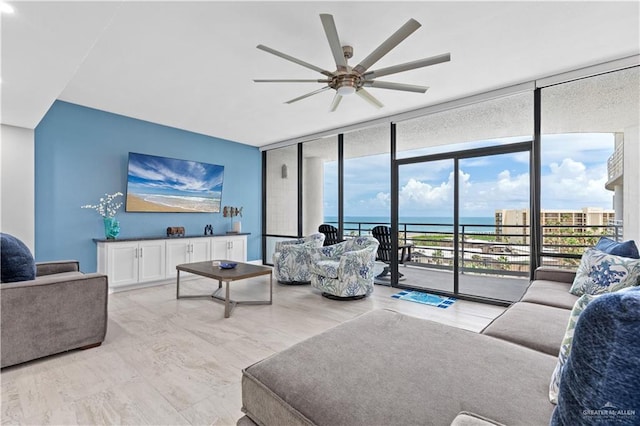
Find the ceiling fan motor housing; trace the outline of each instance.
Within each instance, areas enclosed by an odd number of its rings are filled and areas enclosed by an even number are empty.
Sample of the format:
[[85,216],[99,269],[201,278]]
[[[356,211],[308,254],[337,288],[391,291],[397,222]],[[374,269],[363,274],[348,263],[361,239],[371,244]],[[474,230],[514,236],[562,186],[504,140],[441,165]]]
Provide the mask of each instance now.
[[347,46],[342,46],[343,51],[345,59],[349,59],[353,57],[353,47],[351,46],[345,45]]

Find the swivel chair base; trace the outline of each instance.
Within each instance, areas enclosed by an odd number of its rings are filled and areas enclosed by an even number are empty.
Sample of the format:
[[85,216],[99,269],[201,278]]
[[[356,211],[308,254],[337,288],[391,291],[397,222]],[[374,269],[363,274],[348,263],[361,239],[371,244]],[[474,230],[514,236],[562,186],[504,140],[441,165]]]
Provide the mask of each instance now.
[[367,295],[348,296],[344,297],[337,296],[329,293],[323,292],[322,291],[322,296],[332,300],[348,301],[353,300],[358,300],[367,297]]
[[310,283],[310,281],[283,281],[280,280],[276,281],[280,284],[285,285],[290,285],[294,286],[301,285],[309,285]]

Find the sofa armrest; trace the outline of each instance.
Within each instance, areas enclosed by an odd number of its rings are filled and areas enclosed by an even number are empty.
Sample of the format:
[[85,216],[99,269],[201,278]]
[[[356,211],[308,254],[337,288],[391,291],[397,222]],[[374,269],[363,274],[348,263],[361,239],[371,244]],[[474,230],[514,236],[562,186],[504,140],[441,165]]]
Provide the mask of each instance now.
[[61,260],[63,261],[43,262],[36,262],[36,275],[37,277],[48,275],[66,272],[76,272],[80,271],[79,266],[79,262],[75,260]]
[[540,280],[553,281],[567,283],[572,284],[575,278],[576,271],[552,267],[540,267],[535,270],[534,275],[534,280]]
[[35,280],[2,284],[0,288],[0,328],[2,329],[0,347],[1,368],[50,355],[87,346],[100,344],[105,338],[107,326],[108,280],[107,275],[97,274],[80,274],[73,276],[57,277],[53,274]]

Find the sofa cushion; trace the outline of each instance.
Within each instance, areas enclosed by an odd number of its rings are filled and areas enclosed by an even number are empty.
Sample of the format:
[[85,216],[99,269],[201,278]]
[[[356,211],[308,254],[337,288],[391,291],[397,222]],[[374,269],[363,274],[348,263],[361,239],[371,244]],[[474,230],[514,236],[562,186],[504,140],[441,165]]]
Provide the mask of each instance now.
[[460,411],[469,411],[505,424],[522,424],[524,419],[530,424],[548,424],[553,407],[547,398],[548,380],[557,358],[530,349],[468,331],[390,311],[379,310],[370,312],[302,342],[245,369],[242,377],[243,411],[258,424],[319,425],[435,425],[450,424]]
[[36,271],[35,260],[28,247],[22,241],[11,235],[0,232],[0,282],[4,283],[33,280],[36,275]]
[[599,294],[616,291],[626,287],[636,286],[640,277],[640,259],[633,259],[619,256],[611,255],[595,249],[587,249],[582,256],[580,264],[577,270],[575,279],[570,291],[573,294],[579,296],[586,293],[591,294]]
[[550,401],[555,404],[557,403],[557,399],[562,370],[569,356],[572,344],[575,326],[580,315],[591,301],[600,296],[601,295],[594,295],[584,294],[574,304],[563,340],[561,346],[558,357],[558,361],[552,374],[549,392]]
[[571,353],[562,373],[557,407],[554,411],[551,425],[599,424],[638,424],[640,420],[640,372],[638,365],[640,354],[640,289],[635,288],[628,291],[603,295],[590,303],[580,316],[576,326]]
[[568,309],[572,309],[573,306],[578,297],[570,293],[569,290],[572,285],[568,283],[542,280],[533,281],[520,301],[534,303]]
[[640,259],[640,254],[634,240],[631,240],[620,242],[615,241],[606,237],[601,237],[597,244],[596,244],[594,248],[609,254],[636,259]]
[[571,311],[566,309],[525,302],[520,302],[513,305],[486,327],[481,333],[505,340],[554,356],[558,355]]

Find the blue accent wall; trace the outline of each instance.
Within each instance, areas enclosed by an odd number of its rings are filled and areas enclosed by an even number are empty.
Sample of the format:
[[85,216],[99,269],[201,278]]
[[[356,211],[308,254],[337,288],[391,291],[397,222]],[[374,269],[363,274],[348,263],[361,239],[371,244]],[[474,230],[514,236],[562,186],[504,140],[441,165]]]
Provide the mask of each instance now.
[[[97,267],[95,238],[104,238],[103,220],[95,210],[81,209],[81,205],[90,204],[95,205],[105,193],[126,192],[128,153],[135,152],[221,165],[225,167],[221,206],[243,206],[242,231],[249,232],[247,252],[248,260],[261,260],[261,156],[258,148],[251,146],[160,125],[56,100],[35,130],[35,256],[37,261],[79,259],[82,272],[95,272]],[[230,219],[222,217],[222,213],[126,213],[123,205],[116,217],[120,222],[120,238],[165,236],[167,226],[185,226],[187,235],[202,235],[206,224],[213,224],[215,234],[223,233],[230,229]]]

